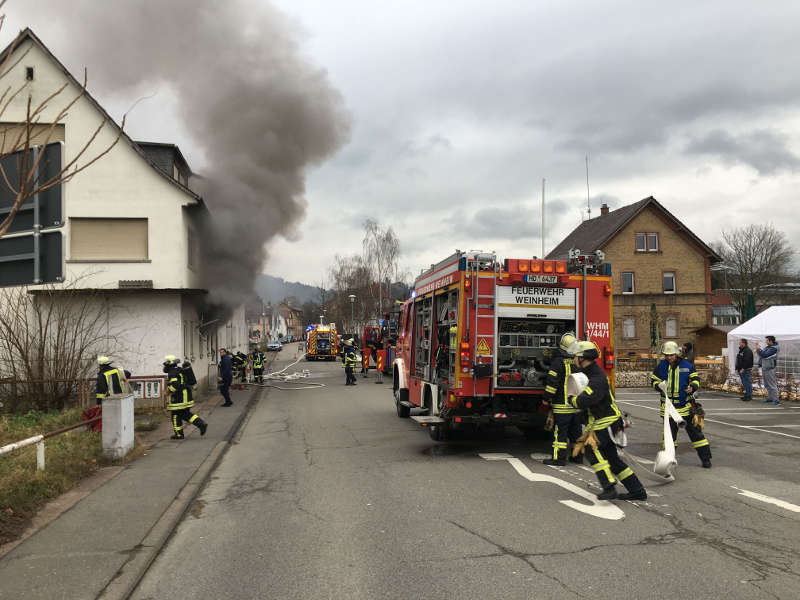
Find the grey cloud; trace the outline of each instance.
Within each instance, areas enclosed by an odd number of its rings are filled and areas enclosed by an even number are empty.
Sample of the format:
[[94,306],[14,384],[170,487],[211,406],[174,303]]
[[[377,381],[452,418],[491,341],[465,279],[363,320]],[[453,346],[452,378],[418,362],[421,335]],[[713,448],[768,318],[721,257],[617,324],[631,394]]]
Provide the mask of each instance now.
[[750,166],[763,175],[775,174],[780,171],[796,171],[800,166],[800,158],[788,148],[788,137],[782,134],[768,129],[755,130],[745,134],[735,136],[723,130],[717,129],[709,132],[705,135],[692,139],[686,146],[686,153],[697,154],[713,155],[718,157],[728,164],[742,163]]

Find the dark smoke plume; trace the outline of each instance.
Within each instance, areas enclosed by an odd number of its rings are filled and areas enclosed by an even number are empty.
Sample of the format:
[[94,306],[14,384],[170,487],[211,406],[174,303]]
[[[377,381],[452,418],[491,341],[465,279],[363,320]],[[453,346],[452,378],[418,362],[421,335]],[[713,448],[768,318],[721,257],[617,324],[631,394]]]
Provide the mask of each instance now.
[[201,149],[208,166],[202,171],[198,190],[211,211],[209,230],[203,237],[207,268],[204,278],[213,304],[229,309],[241,303],[251,293],[255,276],[261,271],[265,258],[264,244],[279,233],[290,237],[306,211],[304,169],[329,157],[347,140],[350,122],[339,93],[331,86],[326,74],[303,57],[297,43],[300,33],[290,20],[264,0],[246,2],[242,0],[125,0],[121,1],[75,0],[67,3],[46,1],[58,17],[88,64],[92,83],[106,89],[145,92],[168,86],[177,97],[184,125]]

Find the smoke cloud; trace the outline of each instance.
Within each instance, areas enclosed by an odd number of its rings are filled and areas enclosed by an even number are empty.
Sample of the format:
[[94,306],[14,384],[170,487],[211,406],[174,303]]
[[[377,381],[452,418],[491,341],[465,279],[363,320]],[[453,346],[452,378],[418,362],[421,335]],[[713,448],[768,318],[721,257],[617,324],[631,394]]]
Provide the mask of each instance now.
[[203,238],[206,270],[204,276],[212,304],[228,309],[238,306],[251,293],[254,280],[266,260],[264,244],[277,234],[292,237],[306,210],[304,168],[320,163],[335,152],[349,137],[349,117],[340,94],[332,86],[325,72],[308,61],[299,50],[300,29],[266,1],[146,0],[107,2],[80,0],[65,5],[61,2],[41,2],[51,6],[88,62],[92,83],[114,91],[127,90],[145,93],[168,86],[177,98],[185,128],[200,147],[208,166],[191,186],[202,195],[211,212]]

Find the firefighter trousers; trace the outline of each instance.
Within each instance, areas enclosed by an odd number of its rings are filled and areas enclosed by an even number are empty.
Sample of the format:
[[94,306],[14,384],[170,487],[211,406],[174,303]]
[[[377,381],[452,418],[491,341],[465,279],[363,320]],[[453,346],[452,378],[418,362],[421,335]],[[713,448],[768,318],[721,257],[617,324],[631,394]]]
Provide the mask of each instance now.
[[206,423],[197,415],[192,414],[189,408],[182,408],[184,409],[172,410],[172,422],[175,435],[180,438],[184,438],[183,426],[183,422],[187,422],[192,424],[199,428]]
[[573,444],[582,435],[581,416],[579,413],[553,413],[554,420],[553,441],[553,460],[566,459],[568,455],[568,444]]
[[356,378],[354,374],[354,368],[351,366],[347,366],[346,368],[345,366],[346,381],[346,385],[350,385],[356,382]]
[[[685,418],[685,430],[693,446],[701,460],[707,460],[712,458],[709,442],[700,428],[693,425],[691,415]],[[677,440],[678,428],[677,424],[670,418],[669,422],[674,445],[677,446],[678,444]]]
[[254,382],[259,384],[263,383],[263,367],[259,368],[254,367],[253,370]]
[[598,441],[598,448],[594,449],[587,445],[584,451],[592,468],[595,472],[601,485],[604,489],[614,486],[618,479],[630,493],[635,493],[644,489],[643,485],[627,464],[619,457],[616,444],[612,440],[607,428],[594,431]]

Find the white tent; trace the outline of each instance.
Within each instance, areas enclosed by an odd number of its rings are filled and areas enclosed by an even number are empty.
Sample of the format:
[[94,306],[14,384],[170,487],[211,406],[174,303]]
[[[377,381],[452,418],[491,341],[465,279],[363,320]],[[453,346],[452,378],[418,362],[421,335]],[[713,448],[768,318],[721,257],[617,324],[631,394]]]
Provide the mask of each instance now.
[[756,343],[761,344],[762,348],[766,346],[765,336],[770,335],[774,336],[779,345],[778,375],[784,375],[790,373],[796,377],[800,372],[800,305],[795,305],[771,307],[730,331],[727,335],[727,342],[730,372],[734,374],[736,356],[739,349],[738,344],[740,339],[747,339],[750,346],[754,353],[754,367],[758,366],[758,356],[755,350]]

